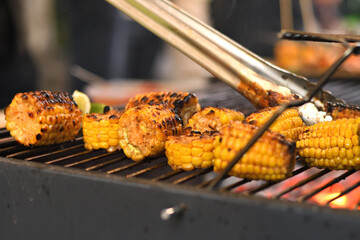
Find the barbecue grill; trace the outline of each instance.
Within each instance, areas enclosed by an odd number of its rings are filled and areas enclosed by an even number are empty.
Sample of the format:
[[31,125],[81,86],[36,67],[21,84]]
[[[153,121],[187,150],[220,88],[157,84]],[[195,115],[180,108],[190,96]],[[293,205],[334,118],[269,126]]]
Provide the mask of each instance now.
[[[358,226],[360,222],[358,207],[360,203],[360,194],[350,195],[358,190],[360,183],[357,171],[335,171],[311,169],[299,165],[295,169],[291,178],[278,183],[253,181],[232,177],[223,179],[218,190],[214,191],[205,188],[215,176],[211,169],[205,169],[188,172],[174,171],[168,166],[166,157],[151,158],[137,163],[127,159],[122,152],[110,153],[101,150],[93,151],[85,151],[81,135],[73,141],[52,146],[27,148],[15,142],[7,130],[0,130],[0,205],[2,209],[0,229],[1,239],[136,239],[183,239],[187,238],[212,239],[308,239],[316,237],[331,239],[359,239],[360,233]],[[247,114],[255,110],[251,104],[232,89],[220,82],[214,82],[211,86],[196,93],[202,106],[221,106],[240,110]],[[331,206],[338,194],[334,195],[324,204],[316,204],[311,198],[333,187],[339,182],[344,182],[353,177],[354,181],[345,186],[339,193],[352,198],[355,202],[351,209],[336,209]],[[352,89],[359,87],[357,80],[332,81],[327,87],[338,97],[355,104],[360,104],[360,95]],[[290,184],[286,184],[293,179],[297,181]]]
[[[209,169],[201,169],[189,172],[172,170],[167,164],[167,159],[163,156],[135,162],[127,158],[122,152],[109,153],[103,150],[87,151],[83,146],[82,135],[73,141],[51,146],[27,148],[15,142],[6,129],[0,129],[0,205],[2,209],[0,229],[1,239],[144,239],[183,239],[187,238],[214,239],[305,239],[315,238],[328,239],[360,239],[359,222],[360,184],[358,171],[335,171],[314,169],[297,165],[291,178],[278,182],[253,181],[232,177],[219,178]],[[255,110],[250,103],[232,89],[220,82],[214,82],[211,86],[196,93],[202,106],[218,106],[236,109],[247,115]],[[354,104],[360,104],[360,97],[356,89],[360,85],[354,80],[332,82],[326,86],[338,98]],[[227,68],[226,64],[219,72],[213,71],[235,89],[239,79],[232,78],[237,69]],[[298,87],[305,83],[301,77],[277,70],[281,73],[280,83],[293,82]],[[208,67],[219,63],[216,57],[199,52],[199,60],[206,60],[211,57]],[[241,60],[248,64],[258,57],[250,54],[245,50]],[[256,61],[254,66],[257,70],[273,68],[265,62]],[[317,197],[323,195],[327,191],[338,187],[340,183],[342,188],[332,192],[320,202]],[[316,85],[303,85],[303,97],[307,95],[305,90]],[[217,188],[208,188],[214,183],[214,179],[219,180]],[[350,202],[335,203],[342,199]],[[186,42],[188,50],[194,50]],[[267,74],[258,70],[257,74]],[[322,96],[329,97],[325,91]],[[234,57],[231,53],[227,57]]]

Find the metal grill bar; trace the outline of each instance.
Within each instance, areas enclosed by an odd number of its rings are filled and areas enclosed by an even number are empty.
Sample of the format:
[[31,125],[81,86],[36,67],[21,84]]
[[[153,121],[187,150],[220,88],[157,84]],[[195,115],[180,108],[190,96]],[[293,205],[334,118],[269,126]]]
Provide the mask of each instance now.
[[[125,177],[136,177],[148,179],[151,181],[163,181],[170,184],[185,184],[193,186],[197,188],[203,188],[208,186],[214,178],[209,173],[212,169],[196,170],[192,172],[176,171],[166,166],[166,162],[163,157],[152,159],[148,159],[138,162],[132,162],[122,152],[106,153],[102,150],[96,151],[84,151],[82,137],[74,141],[53,146],[29,148],[20,145],[10,138],[7,130],[2,129],[0,132],[0,139],[7,139],[1,141],[0,148],[0,155],[5,156],[10,156],[13,158],[50,164],[55,164],[70,167],[80,167],[87,171],[98,171],[109,174],[116,174],[126,170]],[[326,188],[326,186],[337,182],[341,176],[333,179],[330,175],[325,185],[317,182],[323,176],[332,171],[324,170],[318,172],[314,174],[308,175],[311,170],[306,167],[300,167],[293,172],[293,176],[281,182],[273,183],[265,183],[236,178],[227,176],[222,180],[219,191],[232,191],[237,194],[250,195],[261,197],[271,192],[271,198],[279,198],[288,193],[292,193],[298,198],[302,198],[305,203],[312,197],[308,194],[314,194]],[[236,109],[248,114],[255,109],[239,95],[221,83],[215,83],[211,90],[198,94],[200,102],[202,106],[212,106],[217,105]],[[354,86],[358,84],[355,80],[344,82],[332,82],[329,86],[329,90],[341,95],[347,100],[351,97],[358,105],[360,102],[360,97],[353,93]],[[358,182],[344,190],[337,197],[330,200],[328,204],[340,197],[349,193],[358,187],[360,183]],[[285,188],[286,184],[286,180],[292,181],[303,172],[305,176],[298,182],[294,186]],[[302,189],[297,189],[308,185],[314,183],[314,188],[311,193],[307,192],[308,196],[302,196]],[[234,178],[235,182],[228,182],[229,178]],[[349,170],[344,176],[350,175]],[[149,168],[146,164],[152,164]],[[240,186],[242,189],[235,189]],[[288,196],[284,197],[284,199],[288,199]]]
[[64,165],[64,167],[72,167],[80,165],[88,162],[91,161],[102,158],[103,157],[105,157],[110,155],[113,153],[107,153],[93,157],[84,159],[84,160],[79,161]]
[[121,157],[116,158],[108,161],[97,164],[90,167],[85,168],[86,171],[89,171],[98,169],[106,166],[111,164],[122,160],[125,159],[125,156],[121,156]]
[[65,152],[71,150],[72,150],[83,147],[83,144],[79,144],[79,145],[72,146],[65,149],[61,149],[53,152],[49,152],[42,154],[31,157],[26,158],[23,160],[30,161],[41,158],[49,156],[60,153]]
[[126,175],[127,178],[138,176],[145,173],[158,168],[165,166],[166,164],[167,163],[163,162],[152,166],[138,171],[130,174]]
[[327,183],[325,184],[321,187],[317,188],[311,192],[305,195],[304,195],[297,200],[300,202],[301,202],[305,201],[318,193],[331,186],[337,183],[351,175],[357,171],[354,170],[350,170],[333,179]]
[[108,174],[112,174],[117,173],[124,170],[131,168],[140,164],[145,160],[141,160],[141,161],[134,162],[121,167],[116,168],[112,170],[105,172]]
[[9,142],[16,143],[16,142],[13,137],[9,136],[11,137],[7,137],[0,139],[0,144],[7,142]]
[[[279,183],[288,180],[286,179],[282,180],[284,181],[276,182],[267,182],[252,190],[251,190],[244,192],[244,194],[249,195],[253,195],[272,186]],[[305,166],[293,171],[292,176],[293,177],[309,169],[309,168]]]
[[221,191],[228,191],[236,187],[238,187],[249,182],[250,182],[250,180],[244,179],[241,180],[236,182],[226,187],[218,189]]
[[225,168],[214,180],[208,187],[209,190],[214,190],[218,186],[220,182],[241,159],[244,155],[255,143],[265,132],[270,126],[284,111],[290,107],[294,107],[302,105],[305,103],[310,101],[322,88],[328,81],[329,83],[330,78],[344,61],[357,50],[360,48],[360,43],[353,46],[349,46],[342,55],[338,58],[336,62],[332,64],[330,68],[326,70],[320,78],[317,84],[309,89],[309,92],[303,100],[295,101],[287,103],[282,104],[265,123],[262,127],[259,128],[244,147],[240,150],[234,158]]
[[151,179],[154,181],[158,181],[167,179],[178,174],[184,172],[181,170],[177,170],[170,172],[166,174],[161,175],[158,177]]
[[213,170],[210,168],[204,168],[206,169],[202,169],[191,174],[177,180],[172,183],[175,184],[180,184],[185,182],[198,176],[202,175],[211,171]]
[[358,182],[350,187],[349,187],[343,191],[337,196],[329,200],[326,204],[327,205],[328,205],[335,200],[347,194],[348,193],[349,193],[355,189],[360,186],[360,181],[358,181]]
[[24,146],[20,145],[15,145],[7,147],[1,149],[0,152],[0,154],[6,152],[18,151],[22,151],[22,149],[26,149]]
[[1,128],[0,131],[0,135],[4,135],[5,133],[5,135],[9,135],[9,131],[5,128]]
[[89,153],[89,152],[93,152],[91,151],[84,151],[82,152],[81,152],[70,155],[56,159],[50,161],[46,161],[45,164],[52,164],[57,163],[61,161],[67,160],[75,157],[82,156]]
[[360,201],[354,206],[354,210],[359,210],[360,206]]
[[38,149],[25,149],[25,150],[17,152],[12,154],[6,155],[7,158],[13,158],[17,156],[33,152],[37,152],[40,150]]
[[273,195],[273,199],[278,199],[282,196],[298,188],[299,187],[303,186],[308,183],[312,181],[321,177],[330,172],[330,170],[326,169],[323,170],[299,182],[294,185],[287,188],[274,196]]

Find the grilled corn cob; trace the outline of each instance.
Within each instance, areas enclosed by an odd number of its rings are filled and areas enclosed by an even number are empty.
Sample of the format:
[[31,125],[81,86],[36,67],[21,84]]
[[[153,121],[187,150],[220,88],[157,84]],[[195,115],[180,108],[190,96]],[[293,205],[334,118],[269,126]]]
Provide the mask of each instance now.
[[[270,127],[269,130],[277,132],[294,141],[296,141],[303,128],[305,125],[300,116],[296,108],[291,108],[284,111],[275,121]],[[266,108],[259,111],[255,113],[250,114],[244,121],[248,123],[260,127],[266,123],[270,119],[272,115],[279,107],[273,107],[271,108]]]
[[161,104],[159,105],[143,105],[128,109],[121,117],[119,121],[119,133],[120,145],[126,156],[136,161],[142,160],[146,157],[150,157],[157,156],[163,153],[165,149],[165,142],[167,137],[171,135],[179,135],[182,131],[182,126],[180,117],[171,109]]
[[355,105],[348,105],[340,103],[327,103],[326,106],[326,111],[332,116],[333,120],[335,120],[345,118],[356,118],[360,117],[360,107]]
[[225,108],[206,107],[200,111],[191,116],[191,117],[188,121],[187,127],[191,127],[192,131],[198,131],[202,132],[207,131],[219,131],[221,127],[233,121],[243,121],[245,117],[243,113]]
[[360,118],[355,119],[351,118],[349,119],[340,119],[333,121],[319,123],[311,126],[305,127],[296,144],[297,150],[301,159],[308,165],[312,167],[334,169],[342,170],[345,169],[360,169],[360,158],[359,131]]
[[[229,175],[250,179],[259,179],[271,181],[278,181],[290,176],[295,164],[295,144],[283,136],[275,132],[267,131],[257,141],[232,169],[230,170]],[[216,136],[216,146],[214,150],[214,171],[219,172],[226,168],[226,167],[234,158],[237,154],[247,143],[257,130],[257,127],[241,122],[233,122],[232,124],[224,127],[221,131],[221,136]]]
[[164,103],[174,110],[176,114],[180,116],[183,122],[183,125],[185,125],[192,114],[200,110],[200,106],[197,98],[194,94],[185,92],[178,92],[180,93],[172,92],[152,92],[145,94],[140,94],[130,99],[126,106],[126,110],[133,107],[145,104],[156,105],[160,103]]
[[213,166],[213,152],[215,145],[215,135],[218,135],[218,132],[209,132],[199,133],[193,132],[189,135],[169,136],[165,144],[165,153],[168,159],[168,164],[175,170],[181,169],[186,171],[190,171],[196,168],[207,168]]
[[111,110],[103,114],[94,113],[92,114],[85,114],[83,118],[83,127],[82,125],[84,140],[85,148],[89,150],[98,149],[105,149],[109,152],[112,152],[118,149],[120,149],[118,133],[119,125],[119,120],[123,112],[118,111],[114,110]]
[[26,146],[37,146],[54,144],[68,141],[75,138],[81,127],[81,112],[69,94],[64,92],[38,91],[31,92],[21,93],[16,94],[9,106],[5,109],[6,127],[12,136],[20,143]]

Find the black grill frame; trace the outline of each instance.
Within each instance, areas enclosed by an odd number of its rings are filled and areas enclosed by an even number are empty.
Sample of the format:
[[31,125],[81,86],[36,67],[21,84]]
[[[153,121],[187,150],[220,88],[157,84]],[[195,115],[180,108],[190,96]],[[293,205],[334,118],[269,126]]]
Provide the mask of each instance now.
[[[157,174],[155,179],[150,174],[157,169],[169,168],[164,157],[137,163],[125,158],[121,152],[109,154],[102,150],[84,153],[80,136],[76,141],[53,146],[28,149],[13,142],[6,130],[1,130],[0,136],[0,183],[2,196],[0,203],[4,211],[1,220],[0,233],[1,239],[20,238],[25,235],[31,238],[69,239],[73,238],[99,238],[114,239],[120,236],[139,239],[161,239],[170,236],[175,239],[194,238],[215,238],[288,239],[301,239],[313,237],[315,232],[322,237],[331,239],[348,238],[357,239],[360,235],[358,228],[360,221],[359,211],[351,211],[275,199],[268,199],[252,195],[258,190],[272,184],[266,183],[242,194],[237,194],[227,191],[212,191],[204,189],[208,180],[203,180],[196,174],[208,172],[210,170],[200,170],[185,174],[183,178],[178,178],[178,184],[170,184],[164,180],[172,178],[165,173]],[[202,106],[222,106],[242,110],[246,115],[255,110],[242,96],[221,83],[213,83],[210,88],[197,93]],[[100,160],[120,158],[119,162],[123,162],[120,176],[119,168],[113,168],[106,174],[90,169],[76,169],[75,165],[55,166],[61,161],[44,164],[42,160],[55,161],[49,158],[64,148],[63,163],[72,154],[79,154],[80,162],[101,155]],[[329,89],[337,96],[355,104],[360,104],[360,97],[353,93],[352,87],[358,86],[357,80],[348,80],[348,84],[341,81],[334,81],[329,84]],[[188,207],[183,214],[166,222],[160,220],[160,213],[162,209],[180,204],[183,203]],[[23,160],[31,151],[49,153],[44,158]],[[195,181],[200,178],[200,183],[193,185],[180,183],[190,177]],[[234,185],[247,184],[248,180],[240,180]],[[144,169],[153,167],[150,172],[140,174]],[[15,147],[15,156],[11,151],[11,146]],[[123,169],[125,165],[130,165],[131,169]],[[330,171],[322,170],[320,176]],[[300,167],[299,171],[307,169]]]

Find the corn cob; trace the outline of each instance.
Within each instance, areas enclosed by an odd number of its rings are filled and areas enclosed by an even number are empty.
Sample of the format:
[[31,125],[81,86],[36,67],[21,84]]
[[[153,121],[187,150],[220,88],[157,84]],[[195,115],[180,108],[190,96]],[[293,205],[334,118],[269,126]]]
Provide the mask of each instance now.
[[84,144],[85,148],[89,150],[98,149],[105,149],[109,152],[112,152],[118,149],[120,149],[118,133],[119,125],[118,126],[119,120],[123,112],[114,110],[111,110],[103,114],[94,113],[92,114],[85,114],[83,117],[83,127],[82,125],[84,140]]
[[161,105],[143,105],[128,109],[121,117],[119,121],[119,133],[120,145],[126,156],[136,161],[142,160],[146,157],[150,157],[157,156],[164,153],[165,149],[165,142],[167,137],[171,135],[179,135],[182,131],[182,126],[180,117],[171,109],[167,106]]
[[326,106],[326,112],[330,114],[334,120],[345,118],[356,118],[360,117],[360,107],[355,105],[348,105],[340,103],[327,103]]
[[190,171],[196,168],[207,168],[213,166],[213,154],[215,139],[215,135],[218,135],[218,132],[209,132],[199,133],[193,132],[189,135],[173,136],[169,136],[165,144],[165,153],[168,159],[168,164],[175,170],[181,169],[186,171]]
[[[250,179],[259,179],[271,181],[278,181],[290,176],[295,164],[295,144],[283,136],[275,132],[267,131],[257,141],[232,169],[230,170],[229,175]],[[226,167],[234,158],[237,154],[247,143],[257,130],[257,127],[241,122],[233,122],[232,124],[224,127],[221,131],[221,137],[217,136],[216,139],[214,153],[214,171],[219,172],[226,168]]]
[[243,113],[225,108],[206,107],[200,111],[191,116],[188,122],[187,127],[191,127],[192,131],[198,131],[202,132],[207,131],[219,131],[221,128],[223,126],[237,120],[242,122],[245,118]]
[[348,119],[339,119],[335,121],[324,122],[305,127],[296,144],[297,150],[301,159],[309,166],[313,167],[322,168],[342,170],[347,169],[360,169],[360,158],[359,131],[360,118],[355,119],[352,118]]
[[194,94],[185,92],[178,92],[180,93],[172,92],[152,92],[145,94],[140,94],[130,99],[125,108],[125,110],[137,106],[145,104],[153,105],[157,105],[160,103],[164,103],[174,110],[176,114],[180,116],[183,122],[183,125],[185,125],[192,114],[200,110],[200,106],[198,102],[198,98]]
[[81,112],[69,94],[64,92],[38,91],[31,92],[21,93],[16,94],[9,106],[5,109],[6,127],[12,136],[20,143],[26,146],[37,146],[54,144],[68,141],[75,138],[81,127]]
[[[300,116],[296,108],[291,108],[284,111],[275,121],[270,127],[269,130],[277,132],[294,141],[296,141],[303,128],[305,125]],[[279,107],[273,107],[271,108],[266,108],[259,111],[255,113],[250,114],[245,120],[245,122],[256,126],[260,127],[266,123],[270,119],[272,115]]]

